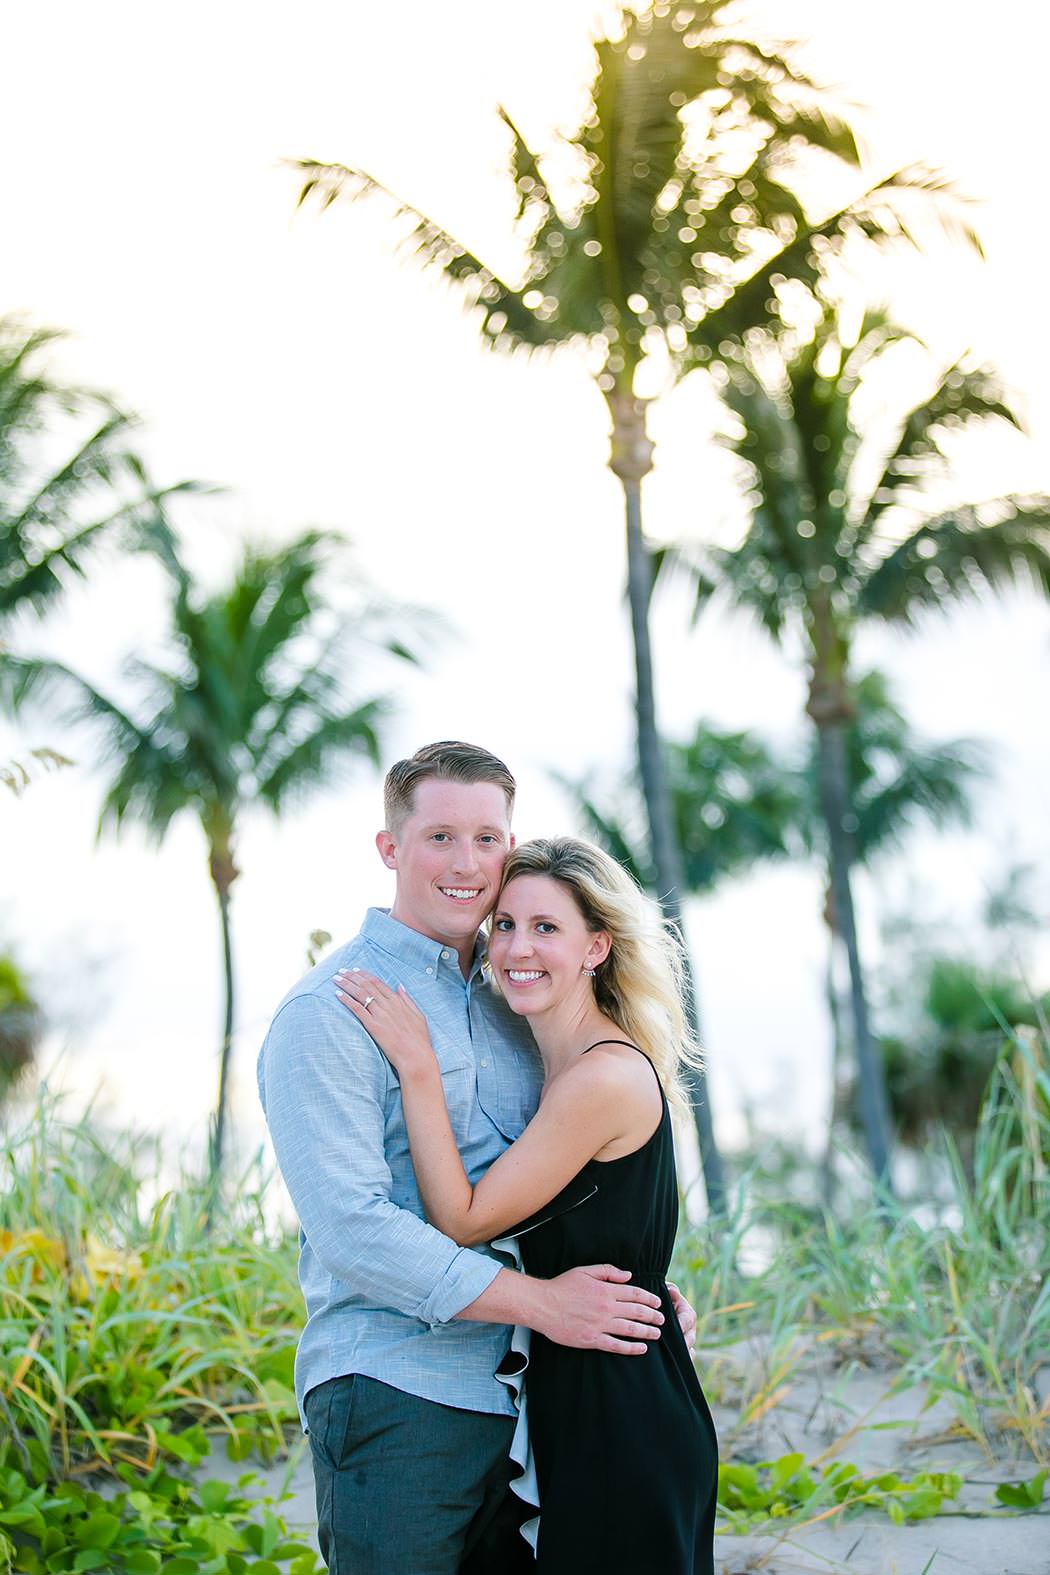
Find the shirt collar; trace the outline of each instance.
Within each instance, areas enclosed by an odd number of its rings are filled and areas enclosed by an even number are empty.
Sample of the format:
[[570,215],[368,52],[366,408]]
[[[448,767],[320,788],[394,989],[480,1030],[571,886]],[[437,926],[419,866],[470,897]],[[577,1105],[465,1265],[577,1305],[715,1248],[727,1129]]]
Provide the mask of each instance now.
[[[457,950],[420,933],[392,918],[388,909],[372,907],[367,910],[360,934],[368,941],[400,962],[423,971],[436,971],[442,963],[453,968],[461,980]],[[472,980],[479,971],[486,953],[486,937],[480,933],[475,944],[474,958],[470,974]]]

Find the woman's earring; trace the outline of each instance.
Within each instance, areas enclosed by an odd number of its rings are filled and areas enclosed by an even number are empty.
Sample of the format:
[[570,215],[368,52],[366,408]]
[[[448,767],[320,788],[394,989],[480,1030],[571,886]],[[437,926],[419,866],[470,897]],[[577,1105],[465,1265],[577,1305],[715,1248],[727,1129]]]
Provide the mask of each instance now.
[[582,971],[585,976],[594,977],[597,971],[593,968],[582,967]]

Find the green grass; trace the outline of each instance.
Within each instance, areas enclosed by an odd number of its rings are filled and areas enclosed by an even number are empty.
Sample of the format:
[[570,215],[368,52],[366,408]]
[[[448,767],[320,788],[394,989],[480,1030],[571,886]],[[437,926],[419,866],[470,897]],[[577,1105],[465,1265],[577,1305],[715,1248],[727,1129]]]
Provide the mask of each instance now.
[[224,1436],[234,1459],[255,1451],[267,1457],[283,1445],[286,1427],[296,1419],[291,1370],[302,1307],[291,1243],[266,1231],[258,1175],[243,1177],[221,1230],[204,1235],[204,1194],[187,1184],[156,1197],[157,1154],[139,1140],[103,1137],[86,1122],[66,1123],[54,1105],[44,1102],[30,1125],[8,1139],[0,1159],[0,1423],[13,1424],[36,1469],[52,1480],[131,1464],[146,1472],[161,1458],[184,1460],[187,1446],[179,1437],[193,1424]]
[[[776,1403],[776,1395],[812,1352],[814,1330],[841,1360],[880,1361],[895,1369],[894,1388],[922,1385],[928,1400],[944,1399],[952,1407],[959,1436],[975,1440],[991,1458],[1023,1450],[1042,1466],[1050,1460],[1050,1413],[1036,1401],[1036,1372],[1050,1361],[1050,1057],[1032,1035],[1010,1042],[990,1082],[975,1140],[972,1172],[967,1175],[951,1142],[944,1140],[943,1192],[935,1205],[888,1204],[881,1212],[862,1196],[847,1198],[835,1213],[764,1195],[754,1180],[737,1190],[727,1231],[693,1230],[680,1239],[676,1268],[681,1286],[697,1307],[706,1381],[720,1400],[739,1407],[740,1431]],[[719,1354],[750,1338],[761,1344],[743,1385],[735,1366]]]

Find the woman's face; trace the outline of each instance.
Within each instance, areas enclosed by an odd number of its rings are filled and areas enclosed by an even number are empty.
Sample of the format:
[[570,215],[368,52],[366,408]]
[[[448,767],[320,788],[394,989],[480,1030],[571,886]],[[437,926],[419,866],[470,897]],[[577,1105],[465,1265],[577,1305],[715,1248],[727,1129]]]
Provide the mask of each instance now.
[[514,1012],[531,1015],[590,992],[590,981],[582,970],[595,967],[608,955],[611,940],[606,933],[589,931],[571,891],[547,875],[521,874],[506,884],[494,909],[488,949],[489,960],[503,992]]

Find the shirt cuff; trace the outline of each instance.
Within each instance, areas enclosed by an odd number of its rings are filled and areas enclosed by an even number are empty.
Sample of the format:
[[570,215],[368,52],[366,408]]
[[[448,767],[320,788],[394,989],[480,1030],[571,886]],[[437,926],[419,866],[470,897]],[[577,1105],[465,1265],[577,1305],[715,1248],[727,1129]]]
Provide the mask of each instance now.
[[432,1291],[421,1305],[417,1317],[430,1325],[447,1323],[488,1289],[503,1266],[500,1262],[469,1249],[459,1250]]

